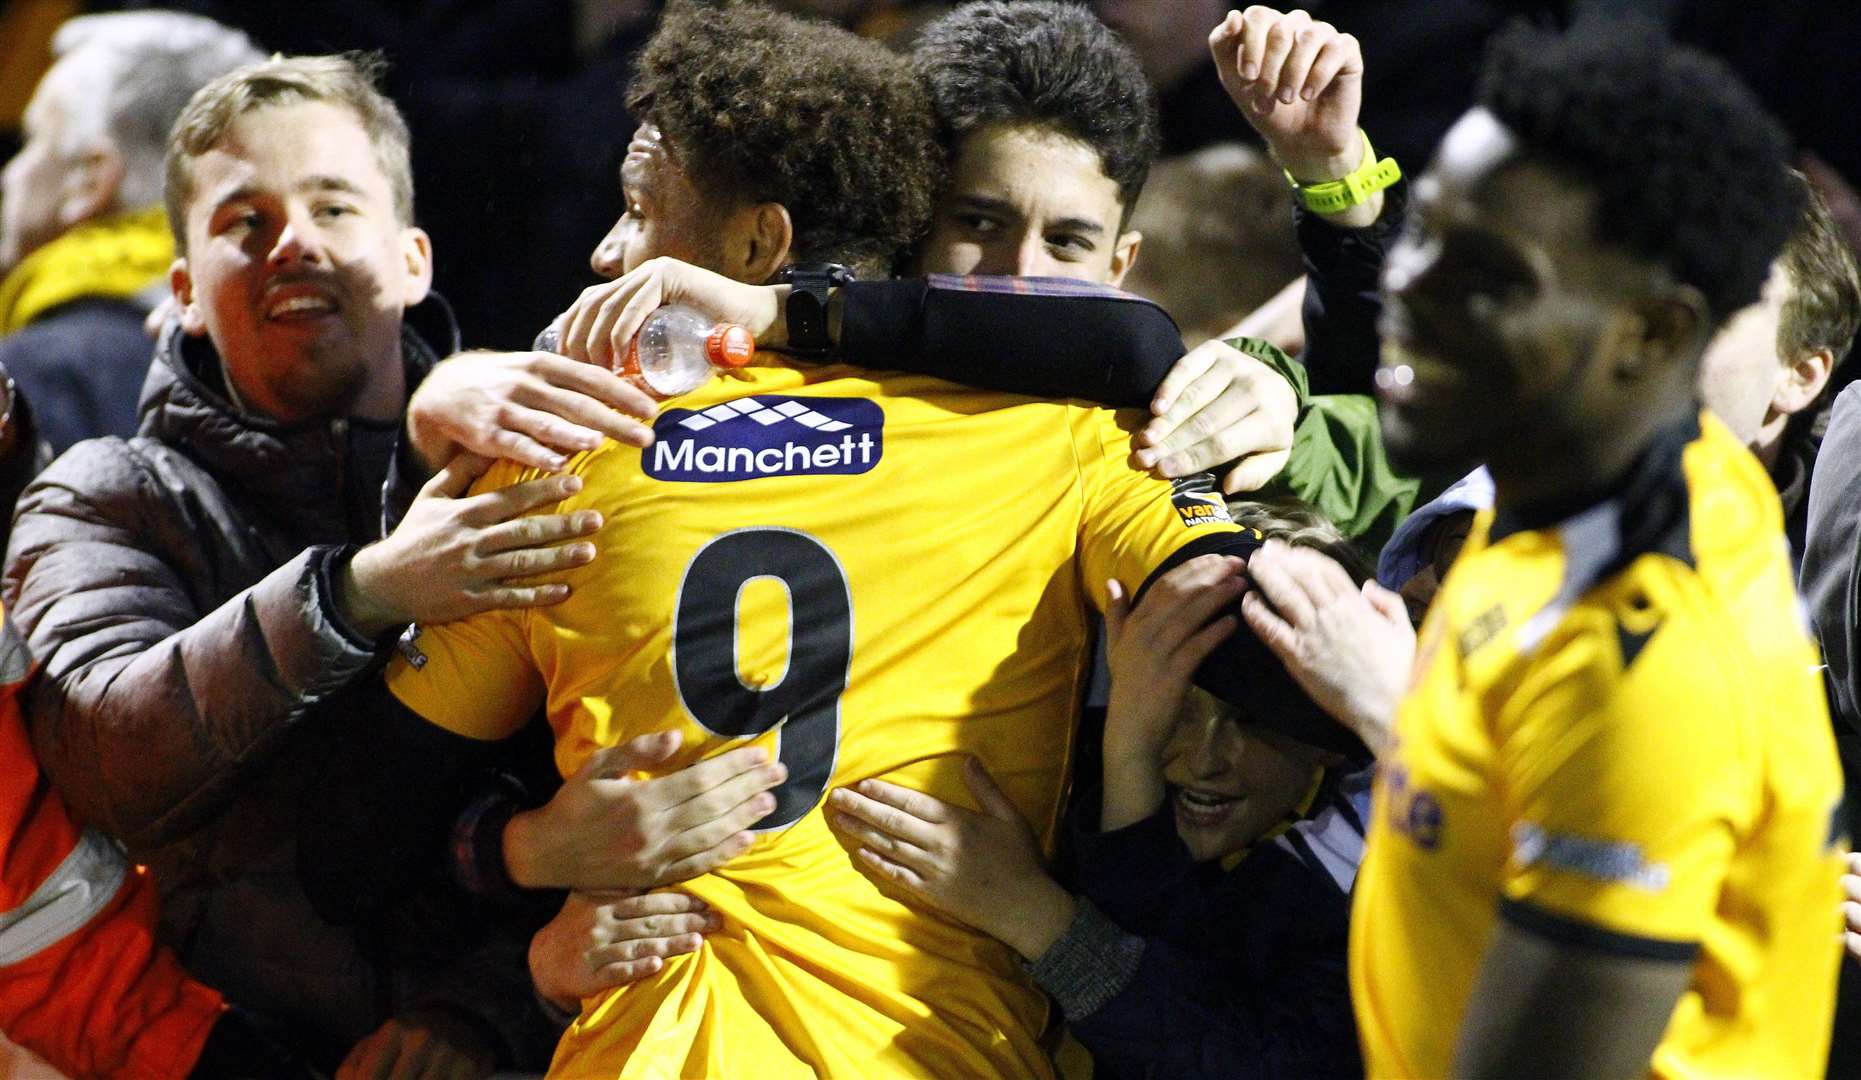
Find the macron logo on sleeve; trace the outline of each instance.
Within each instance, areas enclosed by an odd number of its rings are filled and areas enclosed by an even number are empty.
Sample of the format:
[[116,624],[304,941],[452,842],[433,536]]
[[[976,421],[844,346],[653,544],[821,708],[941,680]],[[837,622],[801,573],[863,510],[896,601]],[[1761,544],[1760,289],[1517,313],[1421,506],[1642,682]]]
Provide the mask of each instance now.
[[669,409],[654,423],[655,443],[641,456],[646,475],[661,481],[717,483],[796,475],[858,475],[872,470],[882,457],[884,412],[876,403],[863,399],[800,398],[760,395],[719,404],[702,410]]

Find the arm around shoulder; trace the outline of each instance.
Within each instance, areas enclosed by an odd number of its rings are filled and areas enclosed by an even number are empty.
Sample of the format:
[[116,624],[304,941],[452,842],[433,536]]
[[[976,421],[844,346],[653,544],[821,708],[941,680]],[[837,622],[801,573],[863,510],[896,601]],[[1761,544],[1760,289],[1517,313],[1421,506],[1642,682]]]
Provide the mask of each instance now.
[[1078,398],[1116,407],[1145,407],[1171,367],[1185,351],[1176,323],[1156,304],[1108,287],[1048,279],[970,278],[933,274],[930,278],[853,283],[845,287],[839,352],[851,362],[930,375],[972,386],[1051,398]]

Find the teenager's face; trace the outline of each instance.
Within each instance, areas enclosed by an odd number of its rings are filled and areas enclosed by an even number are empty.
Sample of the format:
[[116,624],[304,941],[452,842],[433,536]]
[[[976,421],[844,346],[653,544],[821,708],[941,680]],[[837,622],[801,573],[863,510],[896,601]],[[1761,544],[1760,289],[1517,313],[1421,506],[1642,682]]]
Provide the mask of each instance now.
[[1139,235],[1119,232],[1123,209],[1118,185],[1105,175],[1097,152],[1083,142],[1044,128],[1021,125],[992,125],[965,136],[955,157],[950,184],[940,201],[919,261],[923,272],[1072,278],[1117,286],[1135,258]]
[[1177,725],[1164,753],[1164,775],[1179,835],[1196,861],[1214,860],[1243,850],[1292,813],[1310,789],[1318,767],[1319,752],[1262,725],[1244,722],[1204,691],[1192,690],[1179,714]]
[[393,378],[400,362],[400,331],[404,310],[424,298],[431,281],[430,249],[425,234],[398,221],[391,185],[358,118],[344,106],[315,102],[259,108],[235,118],[220,142],[193,162],[193,195],[186,211],[187,254],[176,262],[171,278],[188,333],[210,335],[238,397],[249,408],[286,423],[342,415],[372,379]]
[[669,256],[708,269],[721,270],[723,215],[716,213],[711,201],[697,187],[657,128],[647,122],[637,128],[619,172],[624,202],[622,214],[591,255],[591,268],[604,278],[615,279],[654,257]]
[[1451,128],[1434,162],[1416,185],[1410,222],[1384,264],[1383,363],[1376,377],[1383,431],[1392,458],[1411,469],[1456,468],[1511,459],[1571,439],[1589,438],[1624,406],[1612,375],[1615,352],[1630,336],[1623,331],[1634,319],[1631,299],[1654,287],[1648,267],[1598,241],[1593,194],[1584,184],[1525,157],[1514,135],[1489,112],[1475,108]]

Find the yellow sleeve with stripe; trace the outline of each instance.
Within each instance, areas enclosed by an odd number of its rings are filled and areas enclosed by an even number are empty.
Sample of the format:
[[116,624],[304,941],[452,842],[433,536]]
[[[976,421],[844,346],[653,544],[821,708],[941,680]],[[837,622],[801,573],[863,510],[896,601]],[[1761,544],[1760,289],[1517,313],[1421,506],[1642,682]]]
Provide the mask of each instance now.
[[1107,580],[1116,578],[1132,596],[1153,572],[1181,548],[1203,537],[1242,531],[1229,517],[1224,499],[1207,484],[1161,480],[1137,468],[1131,460],[1131,437],[1150,417],[1140,410],[1081,409],[1075,410],[1072,420],[1084,507],[1079,564],[1084,587],[1094,606],[1103,611],[1108,603]]
[[1544,916],[1537,928],[1582,938],[1593,930],[1595,945],[1680,959],[1699,941],[1714,919],[1714,907],[1735,854],[1736,838],[1757,807],[1738,695],[1696,661],[1714,655],[1710,644],[1691,639],[1684,625],[1658,630],[1629,670],[1591,654],[1617,647],[1601,632],[1578,636],[1533,666],[1542,687],[1521,687],[1528,703],[1500,719],[1499,754],[1508,813],[1511,851],[1502,882],[1503,905],[1510,919],[1532,930],[1534,916]]

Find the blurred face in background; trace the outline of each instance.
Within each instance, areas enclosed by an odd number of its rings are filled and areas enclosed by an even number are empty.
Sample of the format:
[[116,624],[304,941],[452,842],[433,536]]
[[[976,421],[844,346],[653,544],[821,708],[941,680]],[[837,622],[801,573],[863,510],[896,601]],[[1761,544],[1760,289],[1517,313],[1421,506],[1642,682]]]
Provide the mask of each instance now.
[[[93,191],[95,177],[87,177],[84,160],[67,157],[66,75],[74,69],[63,60],[42,78],[24,114],[22,127],[25,143],[0,173],[0,275],[9,271],[25,257],[76,224],[107,209],[114,186],[107,192]],[[93,170],[107,163],[91,161]]]
[[1082,141],[1040,126],[996,124],[971,132],[962,141],[952,166],[950,182],[934,214],[932,229],[921,248],[920,265],[922,272],[1068,278],[1118,286],[1134,262],[1141,237],[1137,232],[1120,232],[1124,209],[1117,183],[1105,175],[1098,153]]
[[1196,861],[1209,861],[1244,851],[1276,825],[1294,816],[1315,782],[1323,752],[1292,739],[1271,728],[1244,720],[1237,711],[1199,689],[1191,689],[1179,714],[1176,727],[1163,755],[1164,778],[1179,835]]
[[1220,0],[1092,0],[1091,7],[1100,20],[1124,37],[1138,57],[1151,84],[1161,91],[1168,90],[1203,65],[1212,65],[1207,43],[1210,32],[1223,18],[1230,6]]
[[1444,515],[1430,523],[1420,540],[1423,565],[1397,590],[1405,603],[1411,622],[1419,627],[1447,573],[1469,536],[1475,515],[1470,509]]

